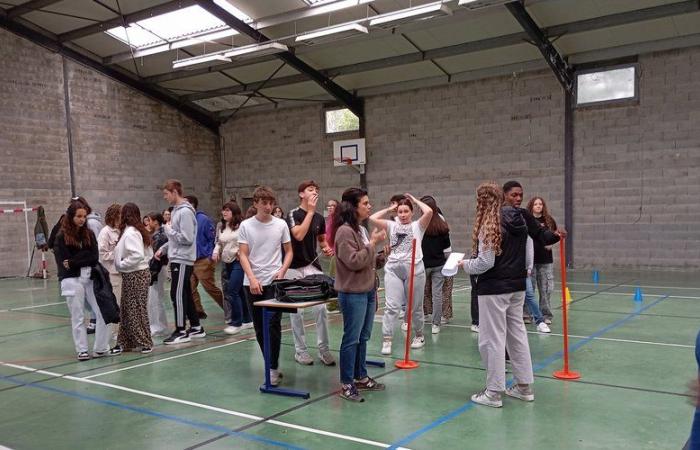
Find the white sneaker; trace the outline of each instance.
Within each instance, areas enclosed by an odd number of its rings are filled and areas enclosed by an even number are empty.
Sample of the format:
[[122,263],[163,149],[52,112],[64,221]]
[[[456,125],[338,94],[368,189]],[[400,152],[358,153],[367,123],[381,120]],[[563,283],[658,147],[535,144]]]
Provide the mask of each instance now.
[[273,386],[277,386],[281,383],[282,373],[278,370],[270,369],[270,384]]
[[432,314],[425,314],[424,317],[425,322],[428,323],[432,322]]
[[242,328],[242,326],[237,327],[235,326],[229,325],[223,329],[224,333],[228,334],[229,335],[234,335],[240,332]]
[[381,354],[386,355],[390,355],[392,352],[392,341],[390,340],[384,340],[382,344],[381,353]]
[[405,311],[403,310],[402,309],[399,313],[399,318],[402,319],[405,317]]
[[545,322],[541,322],[536,327],[538,332],[543,333],[551,333],[551,329],[550,328]]
[[514,384],[514,385],[506,389],[505,394],[511,397],[519,399],[524,401],[531,402],[535,400],[534,394],[530,386],[523,388],[518,385],[519,384]]
[[472,324],[470,327],[471,332],[478,333],[479,333],[479,325]]
[[441,322],[439,322],[443,325],[447,324],[451,321],[445,317],[441,317]]
[[491,392],[487,389],[483,390],[471,396],[472,402],[483,405],[498,408],[502,407],[502,397],[500,393],[496,392]]
[[403,322],[401,325],[401,331],[406,332],[408,331],[408,326],[407,322]]
[[245,330],[246,329],[250,329],[254,328],[254,326],[253,322],[248,322],[246,323],[244,322],[241,327],[241,328]]
[[431,330],[432,330],[432,334],[439,334],[440,332],[440,326],[438,325],[434,325],[433,323]]
[[413,339],[411,344],[411,348],[416,349],[422,348],[425,344],[425,340],[424,336],[415,336]]

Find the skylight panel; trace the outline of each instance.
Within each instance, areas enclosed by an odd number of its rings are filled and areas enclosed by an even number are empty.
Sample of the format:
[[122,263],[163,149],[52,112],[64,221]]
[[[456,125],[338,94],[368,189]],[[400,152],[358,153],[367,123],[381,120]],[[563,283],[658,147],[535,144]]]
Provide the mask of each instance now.
[[[164,43],[171,42],[230,29],[226,24],[199,6],[192,6],[129,24],[128,28],[118,27],[105,31],[111,36],[138,49]],[[231,14],[245,22],[253,22],[251,18],[229,3],[224,0],[219,0],[218,3]]]

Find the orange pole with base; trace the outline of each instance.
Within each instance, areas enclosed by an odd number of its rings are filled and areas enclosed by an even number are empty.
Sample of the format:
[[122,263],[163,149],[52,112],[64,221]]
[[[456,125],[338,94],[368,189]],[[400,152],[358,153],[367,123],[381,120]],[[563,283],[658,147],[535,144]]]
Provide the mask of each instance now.
[[567,290],[566,271],[565,239],[561,239],[560,244],[561,287],[562,291],[562,316],[563,338],[564,345],[563,352],[563,357],[564,365],[563,370],[553,372],[555,378],[566,380],[572,380],[579,379],[581,376],[579,372],[569,370],[569,355],[568,332],[568,307],[566,295]]
[[420,366],[417,362],[409,360],[410,345],[412,325],[413,299],[414,287],[415,261],[416,248],[417,242],[415,237],[412,242],[412,252],[408,299],[406,314],[408,316],[407,325],[407,333],[405,345],[405,351],[404,360],[395,362],[395,367],[402,369],[413,369]]

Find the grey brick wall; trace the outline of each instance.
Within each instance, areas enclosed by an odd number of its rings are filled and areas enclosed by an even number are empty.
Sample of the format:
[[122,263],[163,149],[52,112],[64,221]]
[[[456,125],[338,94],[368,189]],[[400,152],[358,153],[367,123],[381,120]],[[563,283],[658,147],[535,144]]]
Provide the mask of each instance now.
[[268,113],[241,116],[223,126],[221,132],[225,142],[226,184],[226,198],[235,197],[243,207],[243,199],[251,196],[256,185],[267,185],[275,189],[279,204],[286,213],[298,204],[297,187],[302,180],[313,179],[322,187],[322,202],[333,197],[338,198],[346,187],[359,185],[359,173],[352,168],[344,167],[333,168],[332,140],[357,138],[357,133],[345,133],[335,138],[329,138],[324,135],[321,112],[317,106],[294,109],[283,109]]
[[[556,81],[546,73],[534,73],[515,79],[501,78],[368,98],[366,102],[367,176],[370,197],[375,208],[384,208],[392,194],[410,192],[417,196],[428,194],[434,195],[452,227],[453,248],[463,249],[469,246],[470,227],[474,208],[474,192],[479,183],[486,180],[506,181],[515,177],[525,185],[527,195],[542,195],[549,200],[555,213],[562,218],[563,180],[560,169],[563,165],[563,117],[560,113],[563,98],[557,89]],[[338,197],[346,187],[359,185],[359,175],[350,168],[333,168],[332,163],[332,141],[354,136],[324,137],[322,113],[318,105],[239,116],[221,128],[226,140],[227,192],[245,196],[257,184],[269,184],[279,192],[280,202],[285,211],[296,204],[296,187],[301,179],[314,178],[322,184],[324,199]]]
[[640,99],[638,105],[577,110],[576,116],[576,168],[575,187],[576,259],[578,264],[593,266],[699,268],[700,264],[700,214],[696,192],[700,186],[700,57],[700,47],[640,56]]
[[[159,187],[166,178],[180,178],[189,193],[196,193],[206,211],[217,214],[221,197],[220,158],[215,135],[175,111],[131,89],[71,61],[66,61],[72,121],[73,145],[77,192],[86,198],[101,215],[110,203],[132,201],[138,204],[143,213],[164,208],[168,205],[162,200]],[[3,98],[0,108],[0,150],[3,160],[0,182],[0,201],[26,200],[29,206],[44,205],[51,226],[65,209],[70,196],[70,189],[62,58],[8,32],[0,29],[0,92]],[[22,275],[27,270],[26,237],[23,217],[0,216],[0,277]],[[32,231],[36,215],[30,213],[30,226]],[[53,254],[47,254],[49,261],[53,266]]]
[[[700,268],[700,218],[695,192],[700,184],[700,47],[640,56],[640,102],[636,105],[576,110],[575,117],[574,231],[576,267],[619,267]],[[544,196],[555,219],[563,225],[563,127],[564,105],[560,87],[549,72],[538,72],[366,98],[367,177],[370,195],[376,208],[384,205],[392,194],[408,191],[416,195],[434,194],[451,224],[455,249],[467,249],[473,216],[475,187],[483,180],[505,181],[516,178],[524,184],[526,201],[534,195]],[[345,187],[360,183],[357,176],[331,166],[332,138],[324,138],[321,106],[244,114],[224,126],[221,132],[226,136],[227,188],[231,193],[248,193],[256,183],[270,184],[278,190],[284,209],[295,203],[295,187],[300,179],[311,177],[323,182],[325,197],[339,195]]]

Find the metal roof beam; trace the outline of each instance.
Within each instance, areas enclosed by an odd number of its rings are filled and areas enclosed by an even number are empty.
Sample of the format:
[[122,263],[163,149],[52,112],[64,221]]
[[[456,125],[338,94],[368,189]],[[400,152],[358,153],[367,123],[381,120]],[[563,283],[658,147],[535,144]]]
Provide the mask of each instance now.
[[23,15],[40,9],[62,1],[63,0],[33,0],[17,6],[11,8],[6,11],[6,17],[12,19]]
[[523,4],[519,1],[514,1],[505,5],[508,10],[523,28],[529,37],[542,54],[545,60],[552,70],[565,91],[571,93],[573,89],[573,71],[552,44],[543,31],[529,14]]
[[[362,101],[324,75],[300,59],[291,52],[287,51],[275,55],[276,57],[314,81],[343,105],[349,109],[356,115],[361,118],[365,115]],[[268,37],[232,15],[218,5],[212,0],[198,0],[199,6],[206,10],[233,29],[252,38],[254,41],[260,43],[270,41]]]

